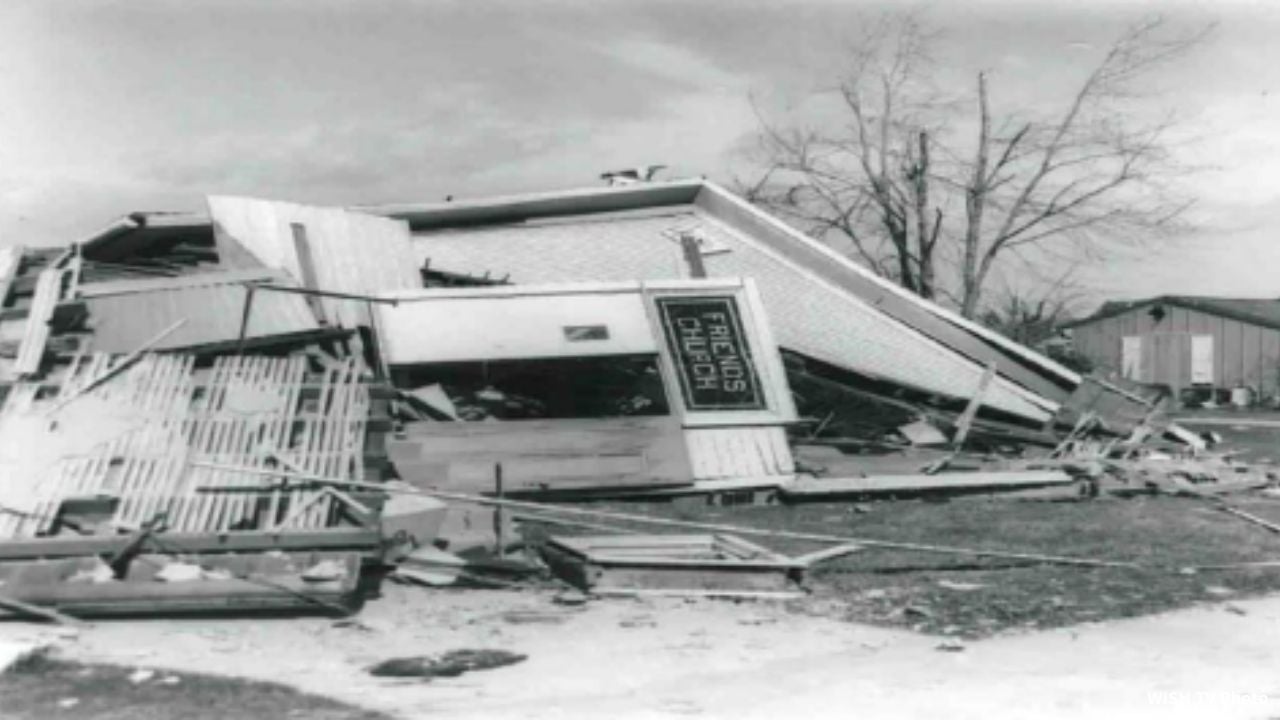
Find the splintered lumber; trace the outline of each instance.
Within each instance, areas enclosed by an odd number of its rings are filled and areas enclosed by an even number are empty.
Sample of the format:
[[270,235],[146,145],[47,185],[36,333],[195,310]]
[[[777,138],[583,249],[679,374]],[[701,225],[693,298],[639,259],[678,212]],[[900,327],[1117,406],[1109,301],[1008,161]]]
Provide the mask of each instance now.
[[36,373],[39,369],[50,332],[49,324],[60,296],[64,270],[52,266],[40,272],[29,310],[24,333],[17,356],[12,365],[13,372],[20,375],[28,375]]
[[974,472],[938,474],[917,474],[887,475],[853,478],[801,478],[783,488],[783,495],[789,499],[813,499],[849,496],[895,495],[931,492],[962,492],[1007,491],[1029,488],[1072,484],[1075,480],[1067,473],[1055,470],[1033,470],[1029,471]]
[[[772,530],[720,523],[709,523],[659,518],[639,514],[560,506],[544,503],[507,499],[500,500],[485,496],[416,488],[389,487],[382,484],[351,481],[314,475],[239,467],[227,467],[234,471],[274,477],[287,476],[302,483],[337,484],[395,493],[421,494],[462,503],[507,507],[543,513],[571,515],[669,527],[823,543],[858,544],[867,547],[975,557],[987,557],[1089,567],[1140,568],[1138,563],[1001,550],[972,548],[880,540],[862,537]],[[216,467],[226,467],[213,464],[207,464]]]
[[[8,442],[0,453],[0,539],[8,542],[49,537],[65,500],[108,496],[117,500],[111,521],[116,527],[138,527],[162,514],[169,529],[179,533],[275,532],[286,518],[291,532],[331,529],[351,520],[366,525],[374,510],[335,487],[285,490],[262,487],[256,474],[204,471],[196,461],[211,460],[263,470],[274,461],[297,471],[363,479],[371,396],[355,360],[342,362],[324,372],[317,383],[307,383],[307,358],[219,357],[202,380],[193,356],[141,353],[118,361],[102,353],[81,357],[69,371],[56,398],[40,401],[36,384],[20,383],[9,395],[0,413],[0,431]],[[194,492],[196,486],[219,488],[220,493]],[[348,513],[331,512],[338,502],[351,509]]]
[[952,442],[953,451],[961,450],[968,435],[972,424],[981,405],[988,388],[996,374],[997,368],[996,363],[993,361],[988,363],[980,379],[976,390],[955,424],[955,432]]

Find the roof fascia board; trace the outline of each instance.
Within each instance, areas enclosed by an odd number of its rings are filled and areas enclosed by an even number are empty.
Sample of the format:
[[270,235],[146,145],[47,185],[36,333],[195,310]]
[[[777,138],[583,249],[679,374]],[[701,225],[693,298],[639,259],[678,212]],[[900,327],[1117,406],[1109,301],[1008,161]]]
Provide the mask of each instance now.
[[[435,203],[360,205],[346,207],[350,211],[407,220],[414,231],[478,224],[514,223],[536,218],[581,215],[668,206],[692,204],[703,185],[703,180],[682,180],[662,183],[640,183],[623,186],[557,191]],[[201,229],[211,225],[211,219],[205,213],[156,213],[138,212],[120,219],[107,228],[92,235],[83,242],[87,245],[108,242],[117,235],[140,229]]]
[[507,285],[447,288],[428,288],[380,293],[379,298],[405,303],[421,300],[478,298],[512,298],[546,296],[633,294],[647,291],[656,292],[667,292],[717,290],[733,291],[742,289],[746,283],[740,278],[702,278],[696,279],[602,282],[547,283],[524,285]]
[[[937,338],[963,354],[980,361],[991,359],[989,351],[965,339],[960,332],[948,331],[948,325],[1059,377],[1065,383],[1073,385],[1080,382],[1080,376],[1057,363],[947,309],[924,299],[872,273],[846,257],[792,228],[776,218],[712,182],[704,181],[702,191],[698,194],[695,204],[712,215],[748,234],[760,234],[763,238],[783,241],[770,244],[781,246],[788,242],[801,243],[865,282],[863,299],[872,303],[900,321],[928,333],[937,333]],[[1002,374],[1015,379],[1025,377],[1027,386],[1064,396],[1069,394],[1055,384],[1006,361],[998,364]]]
[[702,180],[659,183],[638,183],[633,185],[554,192],[427,204],[353,206],[349,210],[407,220],[413,231],[447,228],[476,224],[514,223],[537,218],[580,215],[686,204],[692,204],[702,185]]
[[126,294],[158,292],[193,288],[266,281],[277,282],[286,282],[278,271],[266,268],[215,272],[142,279],[130,279],[80,284],[79,289],[80,297],[93,298]]

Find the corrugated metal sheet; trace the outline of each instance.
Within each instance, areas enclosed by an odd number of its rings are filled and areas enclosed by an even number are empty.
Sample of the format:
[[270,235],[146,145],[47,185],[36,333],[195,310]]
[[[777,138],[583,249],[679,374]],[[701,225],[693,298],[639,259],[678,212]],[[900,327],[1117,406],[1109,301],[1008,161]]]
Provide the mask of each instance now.
[[[729,251],[704,257],[709,274],[719,277],[742,276],[757,280],[778,344],[864,374],[955,397],[965,397],[977,387],[983,367],[893,319],[853,295],[805,273],[781,257],[765,251],[703,213],[690,208],[687,212],[661,216],[604,216],[538,224],[497,226],[423,233],[415,236],[415,251],[420,261],[430,259],[432,266],[459,273],[509,275],[516,284],[552,282],[649,280],[681,278],[687,274],[680,245],[669,237],[671,228],[696,229]],[[1050,414],[1023,389],[1000,379],[988,392],[987,404],[1043,423]]]
[[[243,283],[244,273],[212,273],[204,275],[84,285],[83,292],[93,330],[93,349],[100,352],[117,353],[130,352],[178,320],[185,319],[185,323],[155,346],[159,350],[185,348],[238,340],[247,289]],[[314,331],[320,328],[304,297],[296,294],[257,290],[253,300],[246,337],[250,339]],[[273,278],[277,284],[292,284],[287,279],[259,272],[253,275],[261,279]]]
[[[233,197],[210,197],[208,200],[222,263],[235,267],[262,266],[283,270],[300,283],[308,281],[296,247],[292,224],[303,225],[314,272],[315,289],[367,295],[388,291],[420,288],[422,283],[411,247],[408,224],[404,221],[327,208]],[[326,298],[318,301],[328,320],[347,328],[370,324],[365,303]]]

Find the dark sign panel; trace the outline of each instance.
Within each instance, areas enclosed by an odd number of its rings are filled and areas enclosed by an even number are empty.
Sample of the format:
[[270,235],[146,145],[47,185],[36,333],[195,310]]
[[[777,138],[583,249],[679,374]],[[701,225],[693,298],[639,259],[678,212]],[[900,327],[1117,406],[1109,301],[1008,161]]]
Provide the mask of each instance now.
[[744,410],[765,410],[766,405],[734,297],[709,297],[683,298],[660,298],[656,300],[667,342],[673,356],[685,404],[689,411]]

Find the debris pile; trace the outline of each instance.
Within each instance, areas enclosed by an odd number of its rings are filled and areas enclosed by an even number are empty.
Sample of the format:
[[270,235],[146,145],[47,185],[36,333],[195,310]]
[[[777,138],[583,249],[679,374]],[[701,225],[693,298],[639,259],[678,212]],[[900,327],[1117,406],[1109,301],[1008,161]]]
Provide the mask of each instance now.
[[[519,587],[558,579],[584,595],[668,593],[702,596],[795,597],[814,564],[873,549],[1122,569],[1133,563],[1020,551],[753,528],[746,522],[704,522],[561,504],[599,499],[683,502],[696,512],[784,502],[845,502],[969,496],[1079,500],[1151,492],[1189,496],[1280,533],[1280,527],[1225,502],[1230,493],[1267,491],[1275,474],[1168,420],[1165,399],[1137,387],[1075,372],[887,283],[708,183],[698,181],[483,202],[345,210],[227,197],[209,198],[209,215],[139,213],[65,250],[5,248],[0,262],[0,606],[66,622],[79,615],[275,609],[350,613],[382,578],[423,586]],[[492,661],[466,654],[404,661],[374,673],[454,674]],[[818,544],[808,553],[782,554],[754,542]]]

